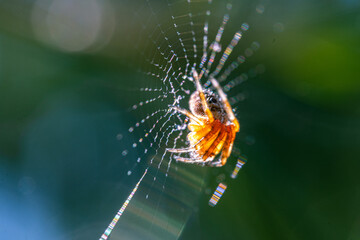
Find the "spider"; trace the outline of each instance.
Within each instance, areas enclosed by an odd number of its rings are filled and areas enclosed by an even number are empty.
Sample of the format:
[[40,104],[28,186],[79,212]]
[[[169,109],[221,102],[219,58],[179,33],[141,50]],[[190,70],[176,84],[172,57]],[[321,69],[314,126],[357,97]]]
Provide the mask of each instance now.
[[[210,80],[213,86],[217,91],[218,95],[209,90],[203,90],[197,72],[193,69],[193,79],[195,80],[196,90],[190,97],[189,104],[190,111],[176,107],[171,107],[176,111],[187,116],[190,120],[188,127],[190,133],[186,136],[190,145],[186,148],[177,148],[167,149],[167,151],[174,153],[189,153],[190,157],[186,158],[178,156],[175,156],[175,160],[187,163],[202,164],[215,167],[220,167],[226,164],[226,162],[231,153],[236,134],[239,130],[240,126],[227,99],[227,97],[220,86],[217,80],[210,76]],[[221,155],[216,159],[215,158],[221,151]]]

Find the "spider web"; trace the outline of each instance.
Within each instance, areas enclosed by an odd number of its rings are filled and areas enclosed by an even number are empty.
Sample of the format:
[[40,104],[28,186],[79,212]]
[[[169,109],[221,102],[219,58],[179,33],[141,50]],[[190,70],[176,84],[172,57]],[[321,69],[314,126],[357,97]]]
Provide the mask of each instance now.
[[[245,81],[256,76],[264,71],[264,66],[250,62],[252,57],[260,47],[260,43],[252,40],[256,35],[252,28],[256,29],[261,20],[260,16],[264,11],[264,5],[260,3],[233,3],[222,1],[199,0],[195,1],[147,0],[134,2],[122,3],[124,11],[120,23],[119,33],[124,41],[124,51],[128,53],[123,62],[139,73],[129,75],[129,81],[121,84],[128,109],[128,113],[135,121],[128,126],[128,131],[118,134],[119,145],[122,149],[122,155],[120,159],[123,163],[124,168],[118,171],[126,171],[128,185],[134,187],[139,179],[143,180],[131,202],[111,235],[111,239],[178,239],[192,214],[197,211],[198,204],[207,204],[198,200],[204,192],[210,196],[216,185],[208,183],[209,175],[213,169],[175,162],[173,154],[166,151],[167,148],[181,148],[186,146],[187,118],[169,108],[174,105],[188,110],[188,98],[195,89],[191,73],[195,69],[204,76],[201,81],[205,88],[212,88],[206,78],[211,75],[219,81],[228,97],[231,105],[236,108],[237,104],[245,98],[240,86]],[[236,159],[231,156],[224,170],[225,174],[221,174],[216,178],[218,182],[224,181],[229,172],[234,168]],[[107,199],[108,207],[105,212],[113,211],[110,219],[126,198],[122,196],[123,200]],[[240,150],[235,146],[232,155],[238,155]],[[104,227],[109,220],[104,221]]]

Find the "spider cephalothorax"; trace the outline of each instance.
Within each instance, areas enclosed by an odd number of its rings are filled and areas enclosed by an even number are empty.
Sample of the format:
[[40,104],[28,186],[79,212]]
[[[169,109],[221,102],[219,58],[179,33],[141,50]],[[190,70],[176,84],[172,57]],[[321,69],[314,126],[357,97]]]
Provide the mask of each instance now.
[[[204,95],[209,108],[213,115],[214,119],[220,120],[222,123],[226,123],[227,119],[228,120],[226,112],[223,107],[221,103],[221,100],[219,96],[213,92],[209,90],[204,90]],[[202,104],[199,91],[195,91],[191,96],[189,102],[189,108],[192,114],[193,113],[196,117],[203,118],[207,118],[204,108]]]
[[[187,116],[190,120],[188,127],[190,133],[186,136],[190,147],[181,149],[166,149],[170,152],[179,153],[189,153],[191,158],[187,158],[176,156],[176,160],[188,163],[192,163],[203,164],[211,166],[224,166],[231,153],[236,134],[239,130],[240,126],[234,114],[225,94],[217,81],[213,78],[209,79],[214,87],[217,91],[218,95],[209,90],[203,90],[197,73],[194,69],[193,74],[197,90],[191,95],[189,102],[190,111],[173,107],[173,109]],[[221,155],[216,160],[215,158],[221,151]]]

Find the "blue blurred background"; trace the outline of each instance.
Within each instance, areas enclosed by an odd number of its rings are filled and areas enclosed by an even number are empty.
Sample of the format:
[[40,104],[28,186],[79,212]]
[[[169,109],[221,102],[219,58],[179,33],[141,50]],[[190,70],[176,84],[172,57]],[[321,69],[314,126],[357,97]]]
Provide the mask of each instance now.
[[[121,220],[118,234],[114,233],[113,239],[174,239],[337,239],[360,240],[360,45],[360,2],[355,0],[309,1],[290,1],[274,0],[263,2],[265,9],[262,20],[250,37],[262,43],[261,49],[252,61],[263,64],[266,69],[264,73],[243,85],[242,90],[246,99],[237,105],[242,130],[239,135],[239,148],[249,157],[249,162],[229,188],[217,207],[211,209],[207,204],[209,193],[205,189],[214,189],[220,169],[199,169],[195,166],[181,166],[177,170],[185,179],[179,182],[169,177],[168,186],[188,181],[195,182],[193,189],[184,183],[181,194],[188,202],[179,209],[171,197],[171,186],[159,193],[160,209],[151,212],[150,218],[136,212]],[[127,110],[143,92],[128,92],[132,86],[146,83],[156,87],[156,83],[137,73],[137,65],[128,66],[129,57],[136,58],[128,44],[140,38],[131,24],[134,11],[147,6],[145,1],[48,0],[2,0],[0,4],[0,239],[98,239],[141,175],[144,166],[138,166],[133,175],[127,175],[139,153],[131,150],[126,160],[122,160],[123,148],[131,149],[132,135],[126,134],[129,127],[148,113],[134,114]],[[157,188],[144,186],[135,205],[141,205],[145,194]],[[234,21],[244,21],[235,7],[231,16]],[[186,170],[198,178],[186,179]],[[161,215],[165,215],[166,229],[162,226]],[[163,10],[159,0],[151,3]],[[251,6],[251,1],[244,1],[241,6]],[[165,17],[158,22],[168,21]]]

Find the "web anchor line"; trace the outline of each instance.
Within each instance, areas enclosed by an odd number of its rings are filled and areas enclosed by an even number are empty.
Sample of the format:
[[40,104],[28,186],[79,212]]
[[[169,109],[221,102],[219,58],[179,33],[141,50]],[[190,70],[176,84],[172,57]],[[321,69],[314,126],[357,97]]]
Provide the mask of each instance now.
[[147,173],[148,169],[149,168],[146,168],[142,176],[130,194],[124,203],[115,216],[112,221],[108,226],[104,233],[102,235],[99,240],[107,240],[112,231],[116,225],[121,216],[124,212],[126,208],[130,202],[132,198],[136,192],[143,179]]

